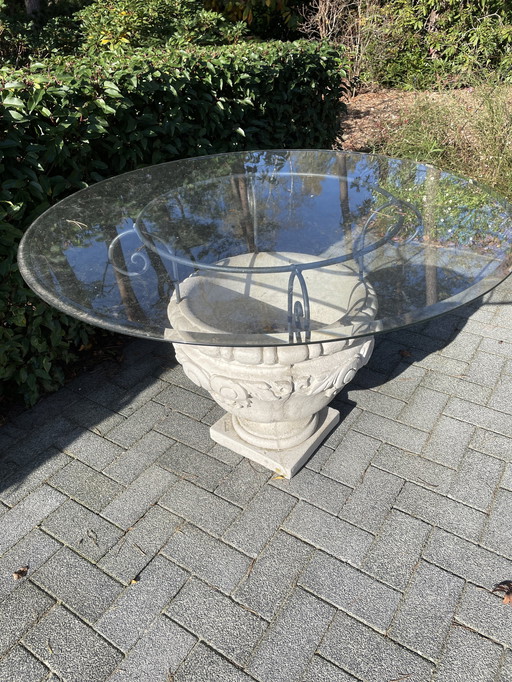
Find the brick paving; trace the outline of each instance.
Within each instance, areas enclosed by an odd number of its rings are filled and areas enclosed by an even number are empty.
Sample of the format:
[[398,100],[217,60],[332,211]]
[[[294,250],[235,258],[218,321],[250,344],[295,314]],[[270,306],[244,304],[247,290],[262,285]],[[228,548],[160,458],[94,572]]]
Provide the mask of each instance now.
[[[505,282],[485,299],[437,320],[380,337],[370,363],[332,403],[342,414],[342,422],[298,475],[289,482],[210,441],[207,428],[222,414],[210,397],[187,380],[167,344],[138,340],[129,342],[122,365],[107,364],[81,377],[0,427],[0,682],[352,682],[512,682],[512,609],[490,590],[494,584],[512,577],[512,282]],[[14,581],[12,572],[28,564],[28,576]]]

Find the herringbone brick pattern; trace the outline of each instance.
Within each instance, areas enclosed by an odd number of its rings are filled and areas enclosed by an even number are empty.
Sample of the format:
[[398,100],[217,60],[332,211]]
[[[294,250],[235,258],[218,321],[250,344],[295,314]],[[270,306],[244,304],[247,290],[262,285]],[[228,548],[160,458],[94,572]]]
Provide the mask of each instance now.
[[[174,360],[170,346],[140,341],[129,343],[122,366],[101,366],[2,426],[0,437],[0,682],[64,681],[69,682],[347,682],[356,680],[371,682],[503,682],[512,680],[512,609],[490,590],[494,584],[512,576],[512,287],[507,281],[485,300],[427,324],[381,336],[369,365],[333,403],[344,419],[302,471],[289,482],[211,442],[207,429],[222,413],[209,397],[190,383]],[[12,572],[28,564],[28,576],[14,581]]]

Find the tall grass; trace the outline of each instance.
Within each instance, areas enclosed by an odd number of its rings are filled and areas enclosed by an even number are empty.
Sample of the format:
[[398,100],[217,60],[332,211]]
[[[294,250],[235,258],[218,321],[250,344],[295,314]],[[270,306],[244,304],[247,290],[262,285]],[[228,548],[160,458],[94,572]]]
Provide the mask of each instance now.
[[377,146],[379,152],[392,156],[409,158],[433,164],[445,170],[474,178],[492,187],[505,196],[512,200],[512,86],[500,84],[483,84],[464,90],[441,93],[419,93],[412,106],[403,112],[400,124],[391,128]]

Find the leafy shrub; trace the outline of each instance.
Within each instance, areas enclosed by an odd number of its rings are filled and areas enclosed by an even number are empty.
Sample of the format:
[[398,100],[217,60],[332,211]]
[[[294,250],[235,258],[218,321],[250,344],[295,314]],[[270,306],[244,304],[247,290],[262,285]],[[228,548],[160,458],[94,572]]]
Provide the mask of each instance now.
[[236,42],[246,30],[242,24],[235,25],[228,23],[221,14],[205,10],[199,0],[106,0],[96,0],[78,13],[76,17],[81,23],[81,27],[86,47],[92,48],[103,47],[113,48],[151,46],[162,45],[169,41],[178,43],[193,41],[197,44],[215,44]]
[[44,6],[41,12],[30,16],[26,14],[22,2],[6,5],[0,0],[0,63],[5,64],[10,64],[16,67],[22,66],[32,59],[42,59],[52,54],[70,54],[77,51],[81,45],[80,23],[74,14],[89,0],[55,0],[48,6]]
[[374,39],[368,50],[366,64],[368,77],[384,85],[406,85],[419,88],[432,86],[437,83],[444,84],[466,85],[484,70],[500,69],[505,77],[512,67],[512,6],[499,0],[442,0],[392,0],[382,4],[374,32]]
[[295,43],[276,43],[181,50],[135,50],[130,56],[110,54],[98,66],[96,57],[66,58],[16,71],[4,67],[0,72],[0,316],[0,395],[21,396],[28,405],[36,401],[41,392],[55,388],[63,382],[62,364],[76,357],[78,347],[87,344],[92,331],[77,321],[48,308],[22,282],[16,264],[16,248],[24,229],[42,212],[63,197],[98,180],[145,165],[190,156],[241,149],[330,146],[337,131],[343,73],[337,49],[304,41]]
[[[284,34],[297,28],[300,18],[300,8],[303,4],[297,0],[206,0],[206,6],[223,14],[232,21],[243,21],[250,25],[252,30],[256,29],[256,33],[266,38],[272,30],[272,25]],[[279,35],[281,39],[286,35]]]
[[349,77],[386,86],[423,88],[435,85],[467,85],[484,71],[500,70],[502,78],[510,78],[512,63],[512,3],[495,0],[311,0],[305,11],[300,30],[310,37],[327,39],[342,45],[350,65]]

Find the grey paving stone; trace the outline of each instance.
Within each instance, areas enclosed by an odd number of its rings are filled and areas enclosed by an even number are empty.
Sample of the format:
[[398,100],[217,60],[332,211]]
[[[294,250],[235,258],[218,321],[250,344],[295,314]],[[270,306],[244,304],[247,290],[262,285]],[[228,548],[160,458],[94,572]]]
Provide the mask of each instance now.
[[512,610],[502,603],[498,594],[493,594],[489,591],[492,586],[490,584],[486,590],[468,583],[456,612],[455,617],[456,621],[473,629],[485,636],[503,645],[510,647],[512,640]]
[[183,524],[183,519],[156,505],[149,508],[145,515],[126,533],[98,563],[99,567],[113,576],[117,579],[126,584],[130,583],[159,551],[173,533],[177,527]]
[[298,576],[313,553],[313,548],[294,537],[279,530],[256,560],[242,583],[233,595],[236,600],[269,621],[272,619],[295,584]]
[[137,582],[126,587],[109,608],[96,622],[95,629],[120,649],[124,651],[128,651],[144,633],[158,615],[161,610],[175,595],[187,579],[187,573],[163,557],[157,555],[140,574],[140,578]]
[[337,447],[321,469],[321,473],[353,488],[363,477],[364,473],[381,445],[380,441],[374,438],[358,433],[354,431],[350,431]]
[[30,429],[28,436],[17,442],[12,452],[18,465],[22,466],[26,464],[39,454],[53,446],[59,447],[61,441],[66,442],[71,438],[75,428],[74,424],[64,418],[55,415],[52,419],[35,429]]
[[302,678],[301,682],[355,682],[355,678],[321,657],[315,655]]
[[420,386],[411,397],[408,403],[401,412],[398,418],[400,422],[425,431],[430,431],[437,422],[448,400],[448,395],[439,391]]
[[475,383],[494,388],[505,363],[505,358],[494,354],[478,351],[475,355],[464,374],[466,378]]
[[512,438],[500,435],[488,430],[478,428],[474,431],[474,435],[469,443],[470,447],[482,453],[490,455],[507,462],[512,462]]
[[225,414],[225,410],[215,403],[213,405],[203,418],[202,417],[201,421],[211,427],[217,421]]
[[123,404],[128,401],[128,397],[121,387],[111,381],[111,375],[109,363],[105,363],[104,365],[97,368],[87,376],[79,378],[80,384],[80,393],[102,406],[109,407],[115,405],[118,412],[122,409]]
[[408,481],[417,483],[434,489],[440,493],[446,493],[449,489],[455,474],[454,470],[417,455],[410,454],[392,446],[387,445],[383,445],[379,450],[373,460],[373,465]]
[[422,548],[431,529],[429,525],[417,519],[393,509],[388,516],[378,536],[372,545],[363,563],[363,568],[383,581],[400,590],[405,589],[413,570],[421,555]]
[[501,662],[500,669],[496,678],[495,682],[510,682],[512,679],[512,652],[508,650],[505,653]]
[[67,499],[64,495],[47,485],[42,485],[7,512],[2,515],[2,532],[0,536],[0,555],[4,553],[37,525],[49,514],[53,511]]
[[70,381],[66,387],[80,397],[87,397],[90,393],[103,388],[108,381],[109,368],[112,366],[112,363],[104,362],[97,366],[91,371],[83,372]]
[[505,466],[502,461],[475,451],[468,449],[461,463],[459,470],[454,479],[448,493],[453,498],[482,510],[487,510],[493,498],[494,493],[499,484]]
[[134,412],[121,423],[113,429],[109,431],[108,438],[123,447],[128,448],[150,431],[166,419],[168,415],[168,410],[163,406],[153,401],[149,401]]
[[390,332],[389,337],[401,345],[402,348],[416,348],[420,350],[424,350],[430,353],[434,353],[442,348],[442,342],[447,339],[453,337],[454,327],[461,321],[450,319],[449,314],[440,318],[435,319],[432,325],[425,323]]
[[69,420],[83,428],[87,428],[102,437],[125,420],[122,415],[85,397],[82,397],[65,408],[64,414]]
[[252,679],[240,669],[236,667],[202,643],[199,643],[174,676],[174,682],[251,682]]
[[509,526],[506,521],[510,516],[512,509],[512,492],[507,490],[500,490],[496,497],[489,516],[487,525],[481,539],[482,545],[493,550],[499,554],[512,558],[512,530]]
[[229,594],[238,584],[247,572],[251,563],[251,559],[217,539],[209,535],[192,525],[186,524],[178,529],[162,549],[162,554],[192,573],[198,576],[211,585]]
[[201,395],[205,392],[191,381],[185,374],[182,366],[175,360],[174,364],[163,367],[163,371],[158,371],[159,378],[167,382],[184,388],[188,390]]
[[15,475],[20,471],[21,467],[14,461],[6,456],[0,460],[0,489],[3,485],[6,480]]
[[173,483],[177,479],[174,475],[157,466],[153,465],[144,470],[128,487],[103,509],[102,516],[125,530],[134,525],[145,513]]
[[431,354],[417,360],[417,364],[425,369],[458,377],[465,376],[468,367],[468,363],[460,361],[438,354]]
[[153,340],[145,338],[132,338],[123,349],[123,360],[127,366],[136,366],[149,355],[157,357],[162,365],[166,367],[165,363],[176,364],[173,346],[165,342],[158,340]]
[[240,508],[197,486],[185,480],[178,480],[160,500],[160,505],[177,514],[214,535],[220,535],[240,513]]
[[136,412],[139,408],[148,403],[154,398],[162,392],[167,385],[164,381],[155,377],[151,377],[146,376],[139,382],[131,386],[123,386],[124,394],[123,403],[118,412],[128,417]]
[[0,655],[6,653],[8,649],[14,645],[27,629],[38,621],[55,603],[53,599],[28,581],[24,581],[20,587],[0,602]]
[[457,625],[452,625],[442,660],[438,666],[436,679],[440,682],[459,682],[463,680],[471,680],[471,682],[494,682],[503,648],[486,639]]
[[285,606],[266,633],[247,666],[247,671],[263,682],[292,682],[300,678],[317,648],[335,613],[335,609],[301,589],[295,589]]
[[502,477],[499,483],[500,487],[508,490],[512,490],[512,463],[505,464],[505,469]]
[[69,438],[59,439],[58,446],[66,453],[78,459],[84,463],[99,471],[103,469],[115,459],[121,455],[123,451],[121,447],[89,431],[85,431],[79,427]]
[[57,606],[31,630],[23,639],[24,643],[37,657],[48,665],[50,669],[69,682],[103,682],[113,670],[122,658],[122,654],[106,642],[90,628],[63,607]]
[[396,680],[405,679],[409,682],[430,682],[433,665],[342,612],[338,612],[319,648],[319,653],[336,664],[343,669],[368,682],[383,682],[383,680]]
[[479,349],[484,350],[481,345],[482,337],[477,334],[469,333],[464,330],[464,332],[459,334],[446,345],[440,349],[441,354],[459,360],[459,361],[470,362],[478,348]]
[[208,426],[189,417],[178,412],[174,412],[154,426],[156,430],[186,445],[202,452],[206,453],[213,448],[214,443],[210,438]]
[[50,448],[39,455],[29,464],[19,468],[1,484],[0,500],[6,504],[12,507],[43,483],[55,472],[59,470],[66,465],[71,459],[54,448]]
[[404,597],[389,633],[392,637],[409,648],[428,658],[435,660],[439,658],[453,615],[454,610],[463,589],[464,581],[446,571],[422,561],[418,567]]
[[407,482],[397,499],[396,507],[404,512],[470,540],[478,540],[486,519],[486,514],[419,486]]
[[92,399],[108,407],[116,403],[116,411],[128,417],[135,413],[140,407],[150,402],[152,398],[159,394],[165,385],[164,382],[156,378],[150,378],[146,377],[141,381],[134,385],[126,387],[120,387],[112,383],[106,383],[103,390],[96,390],[88,396]]
[[21,586],[22,582],[13,580],[13,573],[23,566],[29,566],[29,576],[61,547],[60,543],[51,538],[37,528],[35,528],[23,538],[0,558],[0,600]]
[[498,411],[507,413],[508,414],[512,414],[512,392],[510,378],[506,376],[499,380],[488,402],[488,407],[492,408]]
[[434,461],[449,467],[457,468],[468,447],[471,438],[474,431],[474,426],[459,421],[442,415],[432,429],[431,435],[422,452],[423,456]]
[[49,670],[22,646],[15,646],[0,662],[0,682],[13,682],[19,680],[25,682],[40,682],[47,677]]
[[174,410],[194,418],[200,420],[210,411],[213,406],[213,402],[211,398],[207,398],[179,387],[175,385],[164,383],[164,388],[154,398],[155,402],[160,403]]
[[426,559],[457,575],[484,587],[488,587],[500,582],[507,576],[512,574],[512,562],[509,560],[470,542],[457,537],[440,529],[435,529],[427,544],[423,554]]
[[9,421],[12,427],[18,427],[22,432],[22,437],[29,431],[39,427],[47,427],[49,422],[62,416],[63,409],[77,400],[78,396],[71,391],[65,386],[58,391],[43,397],[32,407],[11,416]]
[[[152,353],[142,357],[135,363],[130,364],[125,363],[112,375],[111,379],[117,385],[127,388],[132,388],[151,381],[151,377],[155,377],[155,382],[161,391],[161,381],[156,382],[160,368],[162,364],[162,358]],[[164,342],[162,346],[168,346],[172,353],[172,347]],[[158,393],[153,394],[158,396]]]
[[492,388],[487,386],[470,382],[462,377],[451,376],[432,371],[428,371],[422,381],[423,386],[460,398],[484,405],[486,404],[492,392]]
[[464,330],[487,338],[502,341],[512,340],[512,330],[494,323],[494,314],[491,309],[484,311],[481,308],[478,312],[474,313],[470,319],[465,324]]
[[124,452],[104,470],[104,473],[124,485],[128,485],[136,479],[146,468],[152,464],[168,449],[173,445],[174,441],[151,430]]
[[369,369],[378,368],[378,370],[385,374],[390,374],[402,362],[402,358],[400,351],[404,350],[404,343],[398,343],[389,337],[382,337],[378,339],[369,363]]
[[347,396],[348,400],[356,403],[358,407],[365,411],[390,418],[396,418],[405,406],[405,402],[395,398],[370,389],[361,388],[355,388],[350,384],[347,391]]
[[415,365],[411,365],[407,363],[401,362],[386,380],[377,384],[379,392],[392,397],[407,401],[415,391],[416,387],[420,384],[427,373],[426,370]]
[[236,663],[244,664],[267,626],[266,622],[237,604],[227,597],[192,577],[185,585],[167,608],[165,613]]
[[319,473],[326,462],[333,453],[333,449],[322,444],[320,447],[306,463],[305,467],[312,471]]
[[[512,337],[510,334],[510,330],[507,330],[507,336],[508,340],[497,338],[491,338],[487,337],[481,338],[480,345],[480,350],[491,353],[504,356],[507,358],[512,358],[512,342],[511,344]],[[497,333],[499,337],[499,331]]]
[[42,523],[42,527],[46,532],[92,561],[97,561],[116,543],[123,534],[123,532],[97,515],[72,500],[68,500],[48,516]]
[[169,682],[170,678],[188,654],[197,641],[195,637],[164,616],[160,616],[155,621],[129,652],[116,671],[108,678],[108,682]]
[[372,541],[373,536],[366,532],[313,506],[300,501],[283,524],[284,528],[301,539],[341,559],[359,566]]
[[323,443],[326,446],[334,449],[338,447],[345,436],[349,431],[362,413],[362,410],[354,405],[350,405],[336,401],[330,404],[339,411],[341,420],[337,427],[332,431]]
[[338,513],[352,491],[351,488],[321,474],[313,472],[307,468],[303,468],[290,479],[271,479],[270,484],[295,497],[297,497],[334,514]]
[[101,473],[77,460],[72,460],[48,481],[51,485],[95,512],[99,512],[113,500],[124,488],[118,483]]
[[167,450],[160,458],[157,463],[164,468],[174,473],[177,477],[186,479],[212,492],[228,476],[232,469],[231,466],[220,461],[214,457],[210,456],[213,452],[206,454],[181,443],[175,443],[172,447]]
[[377,629],[384,631],[389,625],[400,600],[401,593],[381,583],[357,569],[318,550],[299,579],[298,584],[322,599],[347,612]]
[[393,505],[404,483],[403,479],[381,470],[370,466],[366,472],[362,482],[356,487],[339,513],[340,517],[372,533],[376,533]]
[[219,444],[214,444],[213,448],[208,451],[208,455],[226,464],[231,467],[236,466],[244,458],[240,455],[239,455]]
[[363,413],[354,425],[354,429],[366,435],[410,452],[420,453],[428,434],[405,424],[400,424],[395,421],[382,417],[368,413]]
[[32,573],[32,580],[60,600],[85,619],[92,622],[99,618],[105,609],[109,607],[122,590],[122,586],[85,559],[79,556],[69,549],[64,547],[48,559],[43,566]]
[[245,458],[243,458],[231,471],[215,490],[215,494],[229,501],[242,507],[245,507],[266,482],[271,478],[272,472],[266,468]]
[[465,401],[458,398],[451,398],[448,403],[445,409],[445,414],[452,417],[469,423],[487,430],[495,431],[497,433],[508,437],[512,437],[512,415],[505,414],[496,410]]
[[244,511],[235,520],[223,534],[223,539],[251,557],[256,557],[274,534],[296,503],[294,498],[270,486],[266,486],[253,499]]

